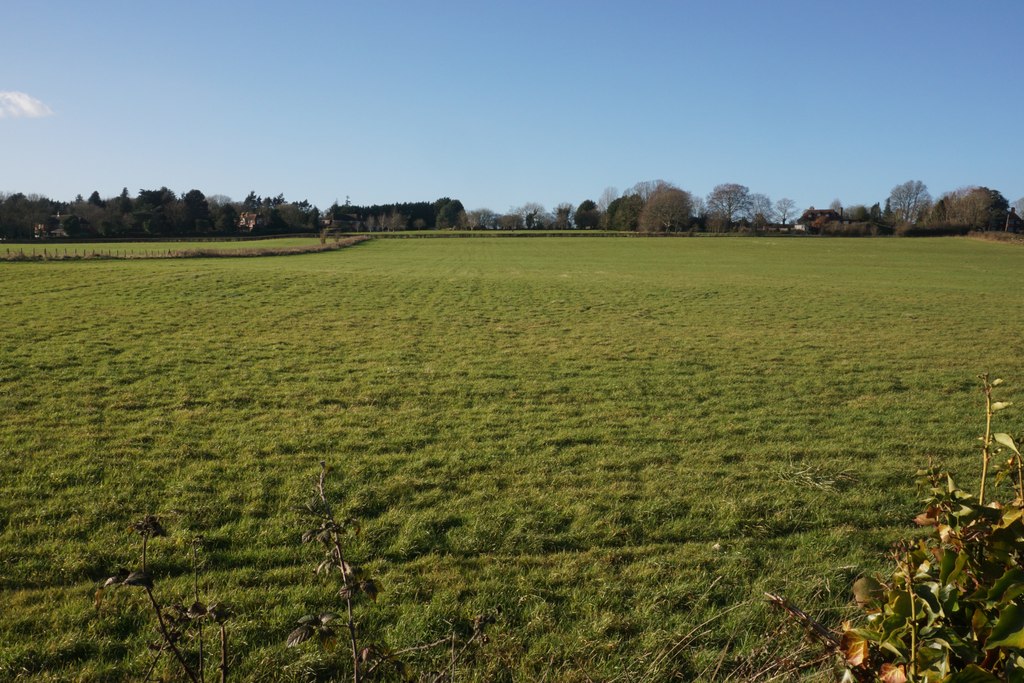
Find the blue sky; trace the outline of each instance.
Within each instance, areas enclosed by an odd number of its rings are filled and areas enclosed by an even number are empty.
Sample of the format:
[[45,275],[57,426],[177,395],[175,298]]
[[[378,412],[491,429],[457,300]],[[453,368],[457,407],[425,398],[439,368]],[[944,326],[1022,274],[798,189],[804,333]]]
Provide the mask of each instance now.
[[[326,206],[336,199],[361,204],[457,197],[469,208],[506,209],[532,200],[548,206],[598,197],[609,185],[622,191],[637,181],[662,178],[703,197],[718,183],[738,182],[774,198],[791,197],[801,206],[882,202],[895,184],[922,179],[934,195],[965,185],[988,185],[1014,200],[1024,195],[1024,1],[861,1],[575,2],[397,1],[319,2],[147,2],[11,0],[5,4],[0,32],[0,192],[41,193],[60,200],[97,190],[104,196],[166,186],[181,193],[193,188],[241,200],[250,190]],[[34,98],[31,106],[11,100],[14,92]]]

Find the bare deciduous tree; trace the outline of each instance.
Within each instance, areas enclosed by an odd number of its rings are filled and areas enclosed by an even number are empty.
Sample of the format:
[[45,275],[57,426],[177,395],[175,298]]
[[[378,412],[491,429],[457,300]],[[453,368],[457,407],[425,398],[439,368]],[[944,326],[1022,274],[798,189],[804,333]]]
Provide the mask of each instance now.
[[397,211],[393,211],[380,218],[380,224],[383,229],[390,232],[404,230],[407,226],[409,221],[409,217]]
[[667,183],[662,182],[649,196],[645,204],[639,219],[639,230],[644,231],[662,232],[686,229],[690,223],[693,204],[689,193]]
[[665,180],[655,180],[641,181],[637,183],[625,192],[625,195],[637,195],[645,202],[658,191],[661,187],[670,186]]
[[771,200],[767,195],[759,193],[753,193],[749,195],[750,206],[749,211],[751,220],[755,228],[763,228],[767,225],[775,221],[775,212]]
[[916,223],[923,215],[931,205],[931,197],[925,184],[918,180],[912,180],[896,186],[892,189],[889,199],[891,209],[896,219],[903,223]]
[[783,225],[787,224],[788,220],[796,215],[796,202],[789,198],[783,198],[776,201],[775,206],[775,212],[778,219]]
[[468,229],[477,229],[481,228],[490,229],[497,227],[498,214],[486,208],[480,208],[466,212],[466,221]]
[[930,221],[964,226],[981,230],[1005,228],[1006,215],[1009,209],[1009,203],[1001,193],[986,187],[967,186],[944,194],[932,207],[928,217]]
[[866,222],[871,220],[870,209],[862,204],[855,205],[846,207],[845,206],[843,215],[848,220],[856,222]]
[[607,212],[609,206],[620,196],[617,188],[611,187],[605,188],[597,202],[597,207],[601,213]]
[[695,219],[700,222],[704,221],[707,215],[707,210],[705,198],[695,195],[691,195],[692,205],[692,213]]
[[523,221],[521,216],[513,211],[502,215],[497,218],[497,224],[500,230],[517,230],[523,228]]
[[534,202],[527,202],[521,206],[513,209],[509,212],[516,214],[521,218],[523,226],[529,230],[543,228],[547,224],[551,222],[551,218],[542,204]]
[[212,212],[213,211],[225,205],[231,204],[233,201],[230,197],[222,194],[215,194],[213,195],[208,195],[206,198]]
[[708,214],[719,229],[729,229],[735,221],[745,216],[749,210],[750,203],[749,198],[749,188],[739,184],[730,183],[717,185],[708,196],[706,203]]

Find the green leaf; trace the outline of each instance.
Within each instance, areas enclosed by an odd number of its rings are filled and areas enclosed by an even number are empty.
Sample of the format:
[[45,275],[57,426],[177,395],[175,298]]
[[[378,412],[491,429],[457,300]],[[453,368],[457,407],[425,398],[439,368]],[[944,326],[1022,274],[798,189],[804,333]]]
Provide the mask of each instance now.
[[919,672],[935,672],[940,675],[948,674],[950,667],[950,646],[943,641],[935,639],[921,640],[917,656],[917,667]]
[[1010,435],[1006,433],[997,433],[993,435],[995,441],[1011,449],[1016,454],[1020,455],[1020,452],[1014,441]]
[[986,649],[993,649],[999,647],[1007,647],[1020,649],[1024,648],[1024,609],[1015,604],[1009,604],[1001,611],[998,619],[986,643]]
[[999,521],[993,525],[993,537],[999,538],[1006,534],[1010,534],[1009,540],[1011,545],[1011,550],[1015,549],[1017,543],[1018,531],[1010,528],[1020,523],[1024,510],[1017,504],[1010,504],[1002,509]]
[[996,602],[1001,602],[1004,598],[1012,599],[1024,592],[1024,570],[1015,567],[1011,567],[997,580],[992,585],[987,595],[988,600]]
[[965,553],[958,553],[951,549],[946,549],[943,553],[939,576],[942,583],[947,585],[956,581],[962,573],[969,556]]
[[938,596],[942,607],[943,615],[951,615],[961,609],[959,601],[962,596],[958,586],[954,584],[946,584],[941,586]]
[[[936,581],[928,581],[919,583],[914,586],[914,591],[919,603],[923,607],[927,617],[927,623],[931,625],[944,616],[943,606],[939,598],[940,586]],[[921,611],[919,608],[917,616],[921,617]]]
[[999,683],[999,678],[975,665],[976,664],[970,664],[945,680],[945,683]]
[[984,653],[980,653],[977,642],[972,639],[970,640],[964,639],[972,637],[969,631],[965,633],[960,632],[962,625],[956,627],[949,627],[937,630],[937,634],[941,636],[943,640],[962,662],[967,663],[981,659]]
[[991,632],[991,622],[982,608],[976,608],[971,615],[971,630],[977,640],[982,640],[986,637],[986,633]]
[[904,621],[908,620],[912,615],[911,596],[905,591],[900,591],[895,593],[895,597],[890,599],[890,606],[892,615],[900,618]]
[[1013,405],[1013,402],[995,402],[991,404],[991,409],[993,413],[1003,410]]

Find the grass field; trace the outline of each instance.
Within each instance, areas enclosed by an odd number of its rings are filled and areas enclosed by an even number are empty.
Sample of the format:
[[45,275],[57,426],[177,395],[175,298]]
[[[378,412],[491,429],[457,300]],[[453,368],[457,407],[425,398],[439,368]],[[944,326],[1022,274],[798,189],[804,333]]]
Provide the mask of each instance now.
[[286,237],[281,238],[250,240],[202,241],[150,241],[128,242],[103,242],[83,243],[52,241],[28,243],[0,243],[0,259],[21,254],[30,255],[46,254],[58,257],[93,254],[104,255],[108,253],[121,256],[165,255],[169,253],[199,249],[225,251],[253,249],[270,249],[313,246],[319,244],[319,239],[307,237]]
[[[298,542],[304,527],[297,514],[323,458],[331,467],[329,490],[364,525],[357,552],[384,585],[379,603],[359,610],[363,624],[397,648],[444,637],[454,621],[500,607],[488,644],[460,670],[458,680],[744,680],[801,640],[763,600],[763,591],[781,592],[829,624],[849,613],[849,585],[860,573],[881,567],[889,543],[908,534],[917,506],[913,472],[931,456],[969,480],[977,475],[973,441],[982,427],[976,374],[989,370],[1007,379],[1009,401],[1024,388],[1022,248],[963,240],[693,239],[379,240],[338,252],[273,259],[0,263],[0,616],[0,679],[105,681],[142,678],[153,628],[141,596],[125,590],[92,607],[97,582],[139,554],[126,526],[145,513],[158,514],[173,535],[150,545],[158,595],[183,595],[189,586],[188,539],[205,537],[201,582],[207,597],[231,603],[234,680],[323,680],[344,654],[284,648],[285,637],[303,613],[341,608],[326,579],[312,575],[316,551]],[[1024,419],[1011,409],[1001,429],[1018,432]]]

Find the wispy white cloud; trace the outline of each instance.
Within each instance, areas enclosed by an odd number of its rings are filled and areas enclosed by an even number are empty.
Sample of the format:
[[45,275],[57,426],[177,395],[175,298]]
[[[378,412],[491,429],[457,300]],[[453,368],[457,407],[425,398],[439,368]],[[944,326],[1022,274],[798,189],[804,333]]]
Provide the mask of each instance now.
[[39,100],[25,93],[14,91],[0,91],[0,119],[9,118],[38,118],[52,115],[54,113],[51,108]]

